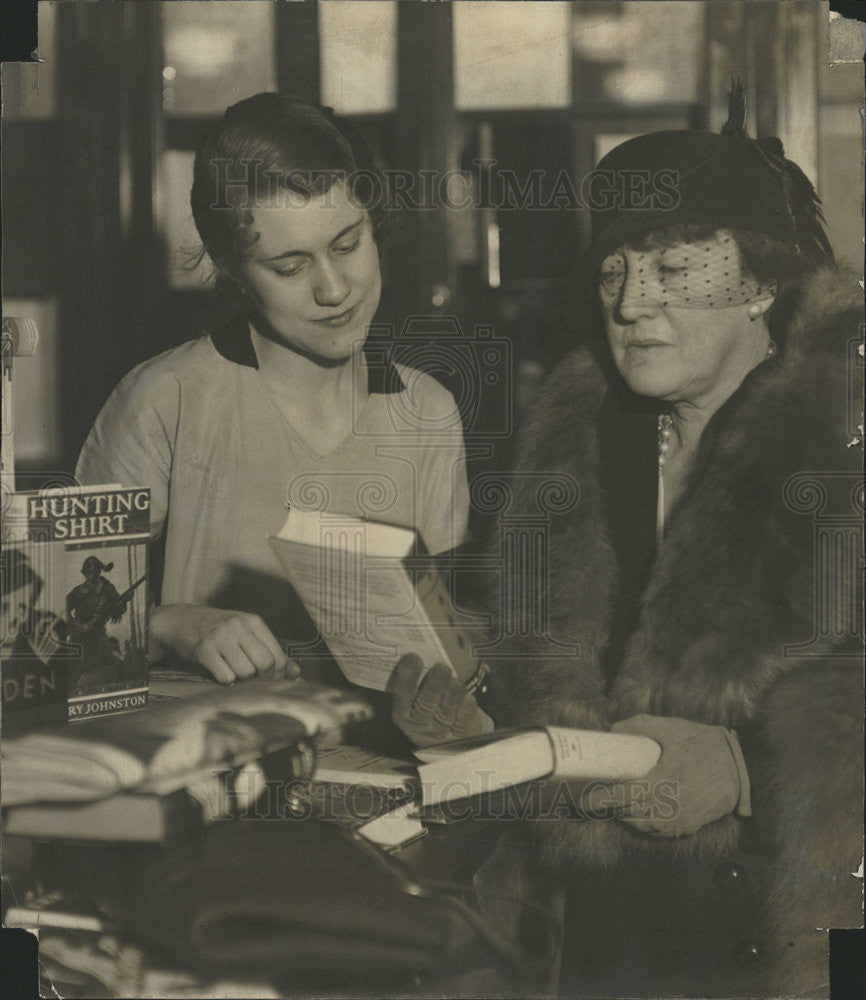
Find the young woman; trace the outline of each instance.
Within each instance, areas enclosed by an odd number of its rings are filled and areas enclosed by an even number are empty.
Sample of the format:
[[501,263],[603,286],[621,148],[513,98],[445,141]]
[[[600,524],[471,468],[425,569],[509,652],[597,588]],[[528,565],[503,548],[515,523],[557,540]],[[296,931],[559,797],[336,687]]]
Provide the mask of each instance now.
[[232,105],[208,130],[196,153],[191,205],[203,246],[215,266],[217,286],[237,305],[223,327],[141,364],[120,383],[99,416],[82,450],[76,474],[83,483],[113,482],[152,488],[152,533],[163,547],[160,601],[151,615],[151,645],[206,668],[222,683],[288,668],[284,641],[309,639],[309,622],[266,541],[282,527],[289,504],[372,518],[416,528],[433,554],[460,545],[466,531],[468,499],[460,418],[452,396],[431,378],[398,364],[368,363],[364,345],[379,302],[381,285],[378,245],[385,210],[361,195],[381,191],[359,138],[329,111],[284,94],[264,93]]

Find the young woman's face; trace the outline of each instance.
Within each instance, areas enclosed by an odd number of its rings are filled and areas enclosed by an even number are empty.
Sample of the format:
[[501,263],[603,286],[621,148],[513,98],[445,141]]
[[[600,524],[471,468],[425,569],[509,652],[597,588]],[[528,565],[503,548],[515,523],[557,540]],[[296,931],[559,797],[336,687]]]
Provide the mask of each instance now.
[[272,332],[288,347],[327,361],[343,361],[361,349],[379,303],[381,284],[378,254],[370,219],[350,198],[342,181],[320,196],[306,198],[282,191],[280,200],[253,209],[252,231],[259,234],[245,262],[240,265],[239,276],[248,298]]

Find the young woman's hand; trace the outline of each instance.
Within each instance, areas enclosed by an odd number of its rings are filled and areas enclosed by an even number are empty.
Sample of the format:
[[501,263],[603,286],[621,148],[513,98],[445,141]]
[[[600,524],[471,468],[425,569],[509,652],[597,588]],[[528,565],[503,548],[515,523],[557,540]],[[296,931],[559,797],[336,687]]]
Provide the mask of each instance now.
[[482,734],[489,720],[462,683],[446,665],[436,663],[422,678],[423,664],[417,654],[407,654],[398,663],[389,681],[388,690],[393,696],[392,720],[417,747],[453,739],[460,739]]
[[278,678],[299,676],[300,669],[294,661],[290,660],[266,624],[258,615],[191,604],[172,604],[153,608],[150,620],[150,638],[157,651],[170,652],[207,669],[218,682],[225,684],[258,676]]

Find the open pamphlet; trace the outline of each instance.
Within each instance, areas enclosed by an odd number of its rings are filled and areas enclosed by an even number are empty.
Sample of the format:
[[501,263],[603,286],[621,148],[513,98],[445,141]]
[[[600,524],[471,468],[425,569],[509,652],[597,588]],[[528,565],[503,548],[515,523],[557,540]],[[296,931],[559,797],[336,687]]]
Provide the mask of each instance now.
[[504,731],[468,740],[454,741],[418,749],[415,754],[422,762],[418,767],[423,807],[484,794],[530,781],[558,779],[567,781],[626,780],[642,778],[656,765],[662,750],[655,741],[647,737],[553,726],[522,730]]
[[418,535],[408,528],[347,516],[293,508],[280,532],[268,540],[281,565],[347,679],[360,686],[384,692],[397,661],[408,652],[418,654],[426,670],[438,663],[447,664],[471,690],[485,668],[477,663],[472,653],[469,629],[475,620],[456,609],[431,557],[425,555]]

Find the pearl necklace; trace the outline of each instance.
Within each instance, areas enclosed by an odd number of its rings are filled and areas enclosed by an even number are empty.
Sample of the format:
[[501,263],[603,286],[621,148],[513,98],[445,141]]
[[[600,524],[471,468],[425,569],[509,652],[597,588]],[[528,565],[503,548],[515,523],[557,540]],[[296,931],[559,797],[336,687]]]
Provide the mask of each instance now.
[[665,506],[663,469],[667,453],[669,449],[673,423],[671,413],[659,413],[658,420],[658,480],[657,503],[656,534],[657,548],[661,547],[664,536]]
[[[673,424],[672,416],[667,411],[659,414],[657,423],[658,435],[658,480],[657,503],[656,534],[657,548],[660,549],[664,538],[665,514],[664,479],[663,471],[666,455],[669,450]],[[770,340],[764,361],[776,356],[778,350],[776,344]]]

